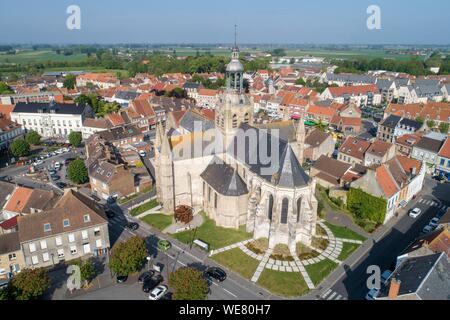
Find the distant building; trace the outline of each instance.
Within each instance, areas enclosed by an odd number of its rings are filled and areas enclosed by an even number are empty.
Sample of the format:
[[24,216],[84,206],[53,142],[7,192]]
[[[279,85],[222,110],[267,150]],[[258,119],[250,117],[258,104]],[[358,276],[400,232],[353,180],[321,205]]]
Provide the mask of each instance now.
[[3,150],[8,149],[11,142],[18,137],[22,136],[24,134],[24,130],[21,125],[8,119],[2,114],[0,112],[0,151]]
[[435,174],[439,176],[448,180],[450,180],[450,138],[447,138],[445,142],[441,148],[438,154],[438,157],[436,165],[436,169]]

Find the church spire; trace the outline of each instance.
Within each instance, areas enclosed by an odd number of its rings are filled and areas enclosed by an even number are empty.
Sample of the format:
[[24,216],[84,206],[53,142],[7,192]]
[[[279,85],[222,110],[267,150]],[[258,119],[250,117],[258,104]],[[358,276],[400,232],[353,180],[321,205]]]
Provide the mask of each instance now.
[[231,62],[227,66],[226,71],[227,83],[227,87],[228,91],[234,91],[239,93],[243,93],[243,79],[244,67],[240,61],[239,50],[237,43],[237,25],[235,25],[235,42],[234,46],[232,50]]

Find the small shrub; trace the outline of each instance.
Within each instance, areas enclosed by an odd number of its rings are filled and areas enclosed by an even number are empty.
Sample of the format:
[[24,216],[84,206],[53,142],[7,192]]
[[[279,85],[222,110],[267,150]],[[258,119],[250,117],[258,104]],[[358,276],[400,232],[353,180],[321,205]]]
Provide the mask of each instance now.
[[268,240],[264,238],[263,239],[259,239],[247,244],[246,246],[248,249],[256,254],[261,255],[265,253],[267,251],[268,247]]
[[326,250],[329,245],[329,240],[320,238],[313,237],[312,242],[312,246],[316,248],[318,248],[322,250]]

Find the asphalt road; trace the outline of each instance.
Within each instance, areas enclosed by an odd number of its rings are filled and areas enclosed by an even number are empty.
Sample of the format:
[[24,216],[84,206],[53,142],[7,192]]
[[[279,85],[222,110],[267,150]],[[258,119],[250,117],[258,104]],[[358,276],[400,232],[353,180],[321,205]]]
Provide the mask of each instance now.
[[[115,218],[110,220],[109,230],[111,245],[115,243],[124,241],[136,235],[140,236],[146,239],[149,254],[152,258],[150,265],[159,264],[164,265],[161,272],[164,278],[164,284],[167,284],[168,273],[172,272],[181,267],[190,266],[202,271],[211,266],[217,266],[213,262],[208,259],[204,253],[200,252],[195,249],[191,250],[186,246],[174,241],[139,221],[133,218],[124,216],[118,207],[113,209],[117,214]],[[269,293],[246,280],[228,272],[228,278],[222,284],[212,283],[210,287],[211,291],[208,297],[209,300],[256,300],[267,299],[271,297]],[[78,300],[137,300],[148,299],[148,295],[143,292],[141,286],[137,283],[135,279],[130,278],[125,284],[117,284],[74,298]],[[161,252],[157,250],[157,244],[158,240],[164,238],[172,242],[172,248],[167,252]],[[136,231],[129,231],[123,227],[130,221],[139,222],[141,227]]]
[[425,182],[425,190],[430,190],[430,193],[425,193],[414,202],[409,204],[408,209],[419,207],[423,213],[416,219],[411,218],[407,214],[401,217],[392,229],[375,242],[372,248],[351,266],[344,266],[346,273],[327,291],[322,295],[321,299],[333,300],[336,297],[342,296],[349,300],[364,300],[368,290],[366,282],[368,278],[367,269],[370,266],[379,266],[382,272],[385,270],[394,270],[397,257],[411,244],[421,235],[422,230],[437,213],[444,208],[450,206],[450,184],[438,184],[432,180],[427,178]]

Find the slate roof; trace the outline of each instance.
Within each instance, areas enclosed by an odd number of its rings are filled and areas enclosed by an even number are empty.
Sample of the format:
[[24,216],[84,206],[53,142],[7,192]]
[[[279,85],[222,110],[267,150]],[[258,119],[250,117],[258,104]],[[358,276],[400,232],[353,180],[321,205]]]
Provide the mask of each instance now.
[[351,167],[351,165],[334,159],[323,155],[314,163],[313,168],[329,175],[337,180],[341,179],[344,175]]
[[[306,186],[309,182],[310,178],[305,172],[298,161],[291,147],[287,142],[272,135],[266,131],[258,129],[247,124],[243,123],[239,128],[238,133],[233,139],[234,143],[229,146],[227,152],[236,159],[246,164],[250,170],[270,183],[282,187],[294,188]],[[238,135],[244,134],[246,138],[252,136],[252,129],[258,138],[258,143],[249,143],[249,139],[246,139],[244,144],[244,137]],[[271,155],[273,146],[275,154]],[[267,159],[262,158],[267,156]]]
[[133,100],[137,98],[137,97],[141,94],[136,92],[130,91],[119,91],[115,94],[115,98],[123,100]]
[[82,105],[70,104],[41,103],[25,103],[19,102],[21,103],[17,103],[13,111],[15,113],[40,113],[39,109],[44,113],[49,113],[53,112],[56,114],[80,115],[84,113],[86,107]]
[[201,86],[201,84],[193,82],[186,82],[183,86],[184,89],[199,89]]
[[395,129],[401,120],[401,117],[395,116],[396,115],[391,115],[383,121],[381,125],[392,129]]
[[411,130],[415,132],[421,129],[422,125],[416,121],[410,119],[404,118],[398,123],[398,126],[401,128],[409,128],[409,130]]
[[414,146],[416,147],[425,150],[430,151],[438,154],[444,142],[426,137],[424,137],[419,140],[419,142]]
[[202,179],[209,185],[217,192],[222,195],[227,196],[239,196],[243,195],[248,194],[248,190],[246,184],[232,167],[222,162],[219,158],[215,157],[205,170],[201,175]]
[[0,181],[0,208],[3,208],[6,202],[7,202],[6,198],[14,193],[15,185],[13,184],[2,181]]
[[203,117],[189,110],[185,113],[180,122],[180,126],[186,129],[187,131],[192,132],[200,132],[209,130],[215,128],[215,123],[211,121],[207,120]]
[[[445,253],[434,254],[406,259],[393,274],[391,279],[396,279],[401,281],[400,287],[399,296],[415,294],[422,300],[450,300],[450,263]],[[380,297],[386,297],[389,291],[389,287],[381,292]]]
[[12,232],[14,233],[9,233],[0,235],[0,254],[5,254],[17,251],[21,250],[20,249],[19,235],[18,232]]
[[142,134],[140,130],[134,125],[130,125],[126,126],[120,127],[110,129],[105,131],[102,131],[98,133],[101,137],[103,139],[107,141],[113,141],[130,138],[131,137],[138,136]]

